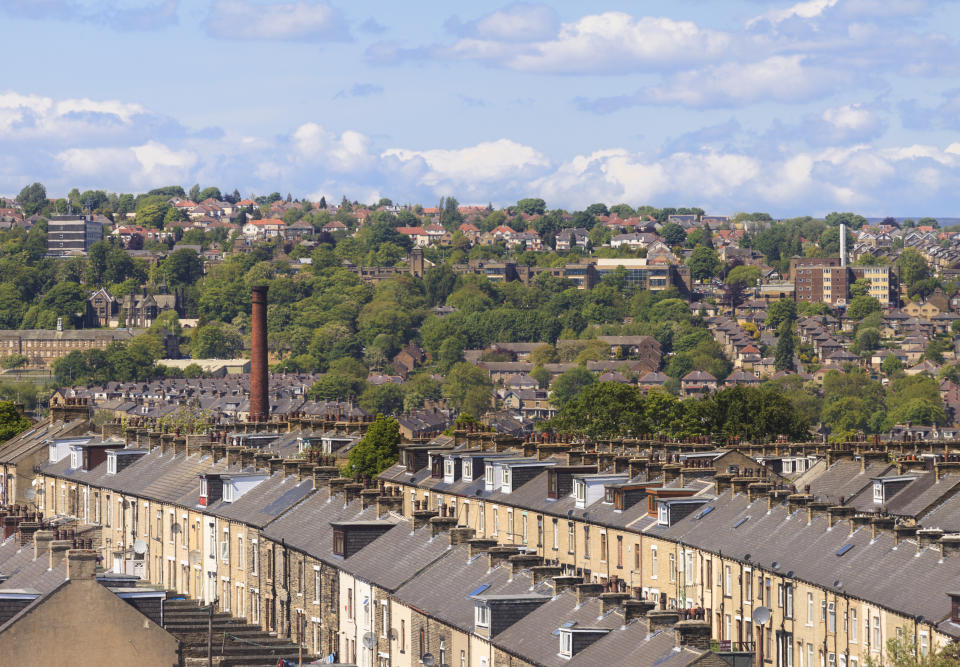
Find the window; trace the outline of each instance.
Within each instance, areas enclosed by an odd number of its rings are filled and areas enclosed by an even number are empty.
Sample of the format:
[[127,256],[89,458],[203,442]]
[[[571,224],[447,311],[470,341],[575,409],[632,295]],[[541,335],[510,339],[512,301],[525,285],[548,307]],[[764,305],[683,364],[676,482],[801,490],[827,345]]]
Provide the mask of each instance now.
[[617,567],[622,569],[623,565],[623,537],[619,535],[617,537]]
[[676,582],[676,560],[675,555],[671,553],[668,555],[669,567],[669,582]]
[[521,528],[522,533],[521,535],[523,544],[527,544],[528,540],[528,526],[527,515],[525,511],[522,515],[522,519]]
[[573,651],[572,633],[568,631],[562,631],[560,634],[560,655],[564,657],[572,657]]
[[828,667],[836,667],[836,657],[835,653],[829,651],[828,656],[827,663]]
[[254,576],[258,573],[259,567],[259,554],[260,556],[258,540],[253,539],[255,540],[251,540],[251,572]]
[[788,583],[783,585],[784,599],[784,618],[789,619],[793,619],[793,585]]
[[919,651],[921,656],[925,656],[928,654],[929,646],[929,634],[927,630],[922,630],[918,632],[919,640]]
[[107,473],[112,475],[117,473],[117,454],[110,454],[107,459]]
[[492,506],[493,520],[493,531],[492,533],[495,537],[498,533],[499,529],[499,515],[497,506]]
[[808,592],[807,597],[807,625],[812,627],[814,620],[814,597],[812,592]]
[[217,545],[216,530],[215,523],[210,522],[208,526],[209,528],[208,542],[209,546],[209,554],[210,558],[214,558],[217,551]]
[[603,563],[607,561],[607,534],[604,532],[600,532],[600,559]]
[[318,566],[314,566],[313,579],[314,577],[313,592],[313,597],[314,603],[319,604],[320,596],[320,570]]
[[552,529],[553,541],[553,550],[559,550],[559,528],[558,519],[554,518],[552,521],[553,531]]
[[879,651],[883,648],[880,621],[880,616],[873,616],[873,633],[874,633],[872,649],[875,651]]
[[575,554],[575,527],[573,522],[568,522],[568,554]]
[[506,532],[508,536],[512,536],[514,531],[513,529],[514,525],[514,517],[512,508],[507,508],[507,527]]
[[245,565],[245,554],[243,546],[243,537],[238,535],[237,542],[237,555],[238,553],[237,563],[238,569],[244,569]]
[[490,623],[489,608],[482,604],[475,604],[475,624],[480,627],[489,627]]
[[538,514],[537,519],[537,547],[539,548],[543,547],[544,543],[544,535],[543,516]]
[[730,565],[725,565],[724,568],[724,581],[723,579],[724,586],[723,595],[729,597],[732,593],[732,574]]
[[650,579],[657,579],[658,575],[658,551],[656,546],[651,546],[651,570]]
[[400,630],[400,652],[404,654],[406,647],[406,633],[405,620],[401,619]]
[[857,612],[856,608],[850,608],[850,643],[856,643],[857,641],[858,624],[857,619]]
[[345,556],[345,536],[342,528],[335,528],[333,532],[333,553],[341,557]]
[[724,639],[728,640],[732,640],[732,622],[731,615],[728,614],[724,616]]
[[641,565],[640,561],[641,557],[640,544],[635,542],[634,547],[634,571],[639,573],[641,569]]
[[354,618],[353,611],[354,606],[353,603],[353,588],[347,588],[346,597],[346,610],[347,618],[352,620]]
[[695,572],[693,564],[693,560],[694,556],[692,551],[684,551],[684,558],[683,568],[684,574],[684,581],[686,585],[690,585],[695,584]]
[[821,600],[821,622],[826,622],[826,603],[827,605],[826,599],[822,599],[824,600]]
[[828,605],[828,632],[832,633],[836,633],[836,616],[835,603],[831,601]]
[[668,526],[670,525],[669,518],[669,511],[668,507],[666,503],[660,503],[658,507],[658,525]]
[[590,545],[589,526],[585,525],[583,529],[584,539],[584,558],[589,560],[590,556]]

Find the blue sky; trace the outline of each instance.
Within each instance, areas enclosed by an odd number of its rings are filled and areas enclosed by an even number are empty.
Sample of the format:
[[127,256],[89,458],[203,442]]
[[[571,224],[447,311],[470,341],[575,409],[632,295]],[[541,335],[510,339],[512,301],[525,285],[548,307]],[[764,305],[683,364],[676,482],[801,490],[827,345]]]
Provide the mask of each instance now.
[[25,184],[39,179],[54,196],[75,187],[137,192],[172,183],[239,189],[245,195],[281,191],[299,196],[434,203],[453,194],[463,203],[507,204],[526,196],[541,196],[552,206],[575,209],[596,201],[663,206],[697,205],[715,213],[761,210],[783,216],[853,210],[868,215],[957,215],[960,170],[960,3],[925,0],[869,0],[609,2],[497,3],[210,0],[3,0],[0,6],[6,49],[0,92],[0,193],[14,194]]

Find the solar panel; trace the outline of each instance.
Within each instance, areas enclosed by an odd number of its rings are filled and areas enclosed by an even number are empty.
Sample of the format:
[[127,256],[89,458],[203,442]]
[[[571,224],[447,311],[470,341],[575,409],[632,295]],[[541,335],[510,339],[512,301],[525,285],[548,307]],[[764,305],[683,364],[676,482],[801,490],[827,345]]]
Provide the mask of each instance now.
[[733,527],[735,529],[737,528],[746,522],[750,517],[744,517],[735,523]]
[[852,544],[847,544],[835,553],[838,557],[842,556],[846,553],[851,549],[852,549],[854,545]]
[[483,584],[478,587],[469,593],[467,597],[471,597],[479,595],[489,588],[491,584]]
[[714,510],[715,508],[711,506],[709,506],[700,511],[695,518],[698,520],[701,519]]

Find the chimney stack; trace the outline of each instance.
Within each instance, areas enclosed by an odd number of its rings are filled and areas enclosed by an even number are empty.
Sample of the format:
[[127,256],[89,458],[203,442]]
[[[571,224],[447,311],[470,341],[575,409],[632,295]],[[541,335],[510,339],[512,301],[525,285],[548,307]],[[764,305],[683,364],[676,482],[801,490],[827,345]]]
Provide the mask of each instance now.
[[249,420],[254,422],[267,421],[270,415],[269,404],[268,370],[267,361],[267,286],[254,286],[252,290],[251,337],[250,393],[249,404]]

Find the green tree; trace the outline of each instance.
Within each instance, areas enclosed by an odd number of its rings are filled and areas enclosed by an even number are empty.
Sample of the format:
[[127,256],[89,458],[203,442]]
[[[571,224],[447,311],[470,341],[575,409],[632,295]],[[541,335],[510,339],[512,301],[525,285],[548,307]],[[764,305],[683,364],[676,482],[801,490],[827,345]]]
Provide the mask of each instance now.
[[546,389],[549,387],[552,375],[543,365],[537,365],[531,370],[530,374],[533,379],[536,380],[540,389]]
[[380,385],[367,385],[360,396],[359,403],[361,408],[370,413],[387,415],[396,414],[402,411],[404,407],[404,391],[400,385],[392,382],[388,382]]
[[853,299],[862,296],[869,296],[869,292],[871,283],[868,279],[864,278],[857,279],[850,287],[849,292],[850,298]]
[[781,299],[770,304],[765,322],[765,326],[769,328],[779,328],[781,323],[785,321],[793,322],[797,317],[797,302],[791,299]]
[[[71,282],[62,282],[53,286],[43,297],[40,301],[41,309],[51,312],[54,320],[58,317],[62,317],[64,328],[72,328],[79,324],[86,310],[86,291],[78,284]],[[42,325],[46,326],[48,323],[38,322],[38,326]]]
[[399,423],[395,419],[378,414],[373,422],[369,426],[364,436],[350,452],[347,470],[350,475],[375,476],[396,463],[398,458],[398,446],[401,440],[399,429]]
[[667,223],[662,226],[659,233],[666,243],[672,246],[682,245],[686,239],[686,233],[681,225],[674,223]]
[[794,347],[792,321],[788,319],[783,319],[780,324],[778,330],[778,338],[775,353],[775,368],[777,371],[786,370],[794,370]]
[[916,248],[904,248],[895,263],[900,271],[900,279],[901,283],[909,287],[916,282],[930,277],[930,269],[928,264]]
[[720,267],[720,260],[715,250],[704,246],[697,246],[692,252],[687,262],[691,270],[691,276],[696,280],[704,280],[715,277]]
[[870,314],[881,310],[881,305],[877,299],[869,296],[858,296],[850,301],[847,311],[847,315],[854,320],[860,320]]
[[0,442],[4,442],[32,426],[32,421],[20,413],[14,403],[10,401],[0,401]]
[[551,387],[551,402],[556,408],[561,408],[576,397],[582,390],[597,382],[594,374],[582,366],[578,366],[566,371],[557,377]]
[[402,386],[404,393],[403,406],[405,410],[412,410],[422,408],[427,401],[439,401],[442,397],[442,384],[427,373],[420,373],[408,379]]
[[549,363],[557,363],[561,360],[555,346],[545,343],[534,348],[530,355],[530,360],[533,364],[542,366]]
[[881,364],[881,370],[886,374],[888,378],[892,377],[902,371],[904,367],[903,363],[893,354],[888,354]]
[[956,667],[960,662],[960,644],[953,642],[942,647],[931,647],[927,655],[923,655],[917,648],[913,642],[906,639],[894,639],[887,640],[886,647],[886,658],[881,661],[869,655],[864,662],[864,667],[879,667],[883,664],[887,667]]
[[169,255],[161,265],[162,272],[171,286],[186,286],[194,284],[203,274],[202,260],[195,250],[188,248],[180,248]]
[[27,186],[21,190],[16,199],[23,209],[26,216],[31,216],[41,211],[48,203],[46,189],[41,183],[36,182]]
[[191,353],[194,358],[205,359],[231,359],[238,358],[243,350],[243,340],[238,330],[233,326],[219,322],[212,322],[198,328],[195,332],[191,344]]
[[518,201],[516,205],[520,211],[529,215],[543,215],[546,210],[546,204],[544,200],[539,198],[525,198]]
[[[442,388],[442,394],[455,407],[460,410],[465,410],[464,406],[469,392],[473,389],[478,389],[488,394],[487,403],[489,403],[489,395],[492,390],[492,385],[486,372],[480,368],[464,362],[460,362],[453,365],[449,370]],[[477,417],[478,413],[469,411]]]
[[725,281],[728,285],[739,284],[751,287],[756,285],[760,278],[762,272],[760,268],[756,266],[739,265],[732,268],[727,274]]

